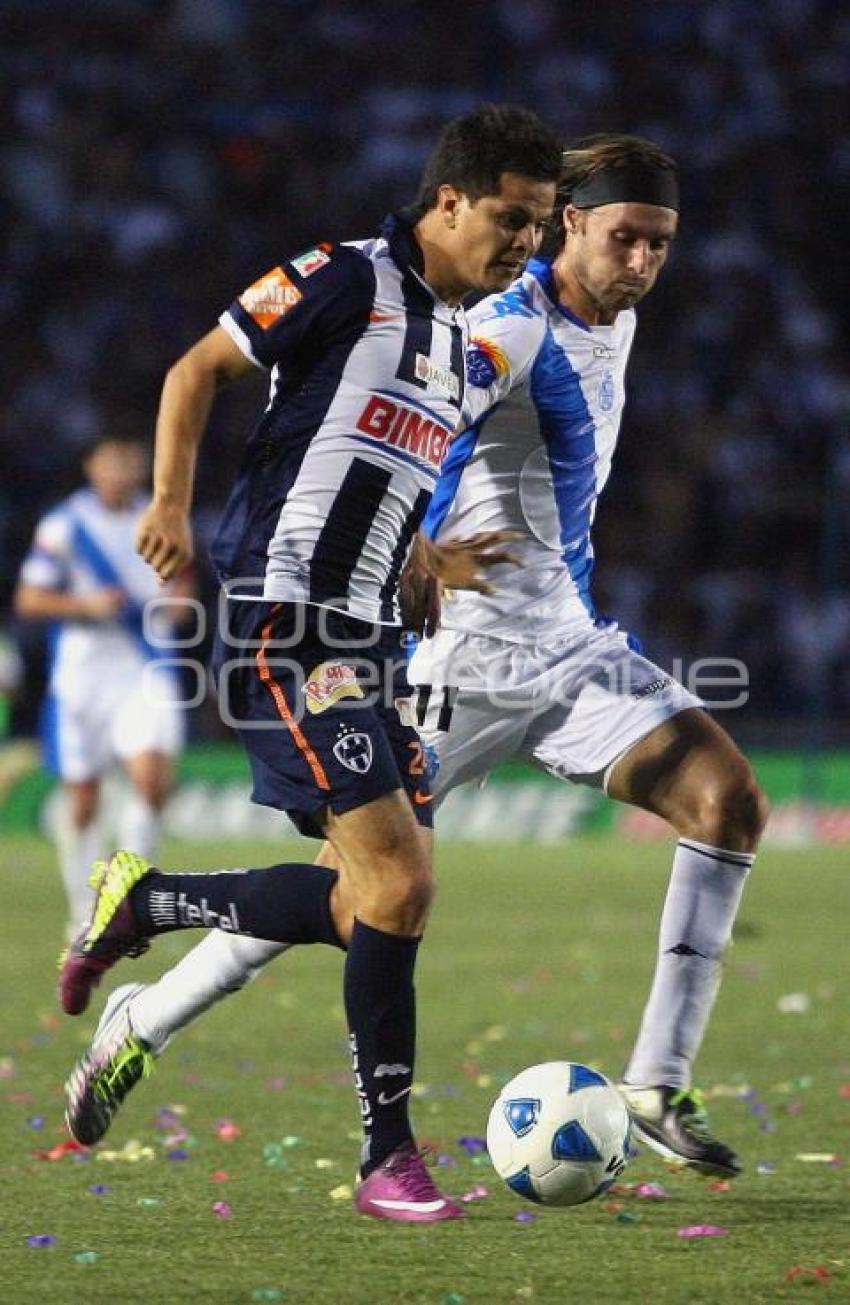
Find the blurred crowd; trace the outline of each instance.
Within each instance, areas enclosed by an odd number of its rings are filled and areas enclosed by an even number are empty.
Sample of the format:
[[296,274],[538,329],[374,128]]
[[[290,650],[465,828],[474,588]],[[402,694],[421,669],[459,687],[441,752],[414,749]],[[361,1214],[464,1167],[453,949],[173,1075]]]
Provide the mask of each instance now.
[[[411,199],[424,157],[443,121],[487,98],[536,106],[568,140],[593,131],[626,130],[648,136],[680,161],[684,196],[680,240],[658,287],[642,308],[618,463],[598,517],[598,604],[640,634],[656,661],[737,656],[750,668],[751,700],[737,731],[753,738],[825,741],[850,723],[850,261],[845,254],[850,191],[850,10],[831,0],[661,0],[626,6],[619,0],[370,0],[87,0],[7,0],[0,4],[0,188],[6,273],[0,291],[4,367],[0,379],[0,624],[37,515],[76,484],[80,448],[103,429],[150,436],[163,372],[245,285],[284,256],[322,239],[365,237],[388,208]],[[221,396],[198,477],[198,535],[207,539],[264,392],[258,387]],[[39,685],[31,675],[19,704],[20,728],[29,728]]]

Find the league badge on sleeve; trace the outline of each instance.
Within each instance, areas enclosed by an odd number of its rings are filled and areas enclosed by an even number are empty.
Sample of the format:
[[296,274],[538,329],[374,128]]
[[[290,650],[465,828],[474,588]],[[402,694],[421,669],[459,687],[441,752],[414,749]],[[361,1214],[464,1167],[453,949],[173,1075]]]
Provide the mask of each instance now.
[[291,265],[300,276],[305,279],[313,274],[330,262],[330,245],[322,245],[305,252],[290,260]]

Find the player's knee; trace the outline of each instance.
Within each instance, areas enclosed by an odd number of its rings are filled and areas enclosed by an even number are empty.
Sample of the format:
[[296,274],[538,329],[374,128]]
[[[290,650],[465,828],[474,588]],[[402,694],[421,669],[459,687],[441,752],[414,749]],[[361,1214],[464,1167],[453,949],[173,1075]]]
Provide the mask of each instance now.
[[742,760],[742,765],[731,771],[716,774],[701,790],[696,814],[698,829],[696,836],[701,841],[731,850],[752,851],[757,846],[769,815],[769,803],[749,765]]
[[98,813],[99,800],[97,792],[84,788],[72,793],[68,808],[70,823],[76,830],[84,830],[94,821]]
[[421,857],[412,857],[403,862],[392,862],[375,867],[376,872],[359,896],[356,915],[391,931],[412,935],[421,931],[427,919],[435,893],[435,881],[430,867]]

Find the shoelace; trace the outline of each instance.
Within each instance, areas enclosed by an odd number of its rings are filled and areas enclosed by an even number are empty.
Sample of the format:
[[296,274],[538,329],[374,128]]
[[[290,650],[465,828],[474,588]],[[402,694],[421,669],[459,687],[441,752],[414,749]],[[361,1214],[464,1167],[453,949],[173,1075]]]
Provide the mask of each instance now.
[[419,1149],[413,1148],[394,1159],[392,1168],[402,1180],[413,1198],[417,1200],[425,1201],[437,1199],[440,1195],[426,1167],[426,1157],[431,1153],[429,1148]]
[[121,1091],[135,1083],[139,1077],[149,1077],[153,1071],[154,1059],[152,1053],[130,1036],[125,1041],[120,1052],[114,1060],[110,1058],[97,1076],[94,1086],[95,1093],[107,1104],[111,1105]]
[[682,1127],[700,1140],[712,1142],[715,1140],[708,1126],[708,1117],[704,1102],[704,1094],[698,1089],[680,1090],[672,1095],[669,1103],[674,1109],[680,1105],[686,1103],[692,1105],[693,1109],[683,1116],[681,1120]]

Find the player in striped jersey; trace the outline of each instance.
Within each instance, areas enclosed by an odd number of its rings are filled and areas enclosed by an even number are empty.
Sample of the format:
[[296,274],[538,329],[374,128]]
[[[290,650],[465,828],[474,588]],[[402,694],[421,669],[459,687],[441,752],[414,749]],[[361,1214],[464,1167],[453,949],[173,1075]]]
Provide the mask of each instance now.
[[[183,742],[183,718],[177,706],[180,688],[166,668],[155,669],[157,650],[149,641],[143,619],[144,604],[164,593],[135,551],[135,530],[146,502],[147,454],[138,441],[107,435],[93,443],[82,464],[88,484],[57,505],[38,524],[30,551],[24,561],[15,597],[16,612],[22,617],[50,622],[50,673],[43,723],[46,766],[62,779],[63,804],[57,827],[57,851],[68,904],[68,937],[76,936],[92,909],[93,895],[89,883],[92,862],[103,840],[99,814],[101,781],[121,761],[133,793],[121,812],[118,836],[150,857],[155,856],[163,806],[170,790],[173,758]],[[164,603],[149,623],[161,637],[173,632]]]
[[[395,705],[410,693],[399,636],[398,581],[430,500],[449,441],[462,422],[467,332],[461,297],[505,288],[538,244],[553,203],[561,159],[557,139],[534,113],[509,106],[485,106],[448,126],[426,169],[416,207],[387,220],[378,238],[337,246],[322,244],[282,263],[241,295],[213,330],[170,371],[164,388],[157,433],[154,499],[139,528],[139,550],[165,580],[191,556],[188,518],[195,457],[216,387],[263,367],[271,372],[270,396],[222,520],[213,555],[228,598],[216,653],[219,690],[252,760],[255,800],[286,810],[302,832],[326,836],[346,876],[319,865],[286,865],[265,870],[186,876],[160,874],[134,854],[118,853],[105,868],[92,921],[72,948],[60,979],[63,1007],[72,1014],[83,1009],[99,976],[121,956],[143,949],[152,933],[199,925],[261,935],[273,928],[281,942],[320,942],[347,947],[344,993],[364,1137],[356,1209],[377,1218],[428,1222],[463,1216],[463,1208],[439,1194],[413,1141],[408,1112],[415,1048],[413,970],[433,891],[430,831],[432,798],[425,773],[414,764],[421,751],[417,735]],[[487,587],[482,568],[507,557],[498,533],[467,545],[429,546],[433,572],[462,586]]]
[[[438,535],[500,526],[518,532],[522,570],[504,569],[491,596],[456,594],[443,608],[443,630],[414,657],[412,675],[421,685],[448,685],[457,694],[449,730],[440,729],[440,714],[447,715],[443,693],[432,691],[422,739],[438,767],[433,786],[438,801],[456,784],[480,777],[511,754],[526,755],[560,777],[607,786],[610,795],[659,812],[682,834],[662,922],[658,968],[644,1023],[627,1072],[631,1102],[646,1138],[658,1148],[705,1171],[734,1174],[740,1165],[731,1150],[709,1133],[690,1075],[717,989],[720,961],[764,818],[764,800],[747,764],[725,734],[700,709],[696,699],[633,649],[622,632],[596,618],[590,595],[592,519],[612,461],[624,400],[624,376],[635,327],[634,304],[653,287],[677,224],[678,196],[672,162],[644,141],[605,137],[566,155],[562,240],[554,258],[535,260],[506,293],[483,300],[469,313],[474,340],[468,359],[470,407],[478,419],[453,445],[425,522]],[[104,1063],[134,1035],[158,1053],[172,1034],[221,997],[243,985],[281,947],[220,934],[211,936],[154,986],[115,993],[116,1024],[95,1042],[95,1064]],[[103,1129],[123,1096],[123,1086],[101,1110]]]

